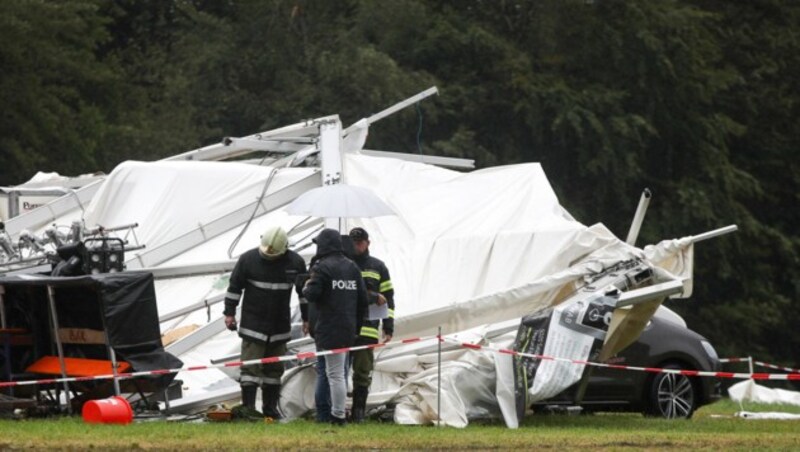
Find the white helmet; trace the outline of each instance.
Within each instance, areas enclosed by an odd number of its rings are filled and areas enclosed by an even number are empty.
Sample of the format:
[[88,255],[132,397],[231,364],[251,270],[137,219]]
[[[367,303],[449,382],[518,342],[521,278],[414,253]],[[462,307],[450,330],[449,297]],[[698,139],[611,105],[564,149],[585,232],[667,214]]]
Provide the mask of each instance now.
[[268,258],[278,258],[286,252],[288,244],[288,237],[286,231],[280,227],[274,226],[268,228],[261,236],[261,243],[259,247],[261,254]]

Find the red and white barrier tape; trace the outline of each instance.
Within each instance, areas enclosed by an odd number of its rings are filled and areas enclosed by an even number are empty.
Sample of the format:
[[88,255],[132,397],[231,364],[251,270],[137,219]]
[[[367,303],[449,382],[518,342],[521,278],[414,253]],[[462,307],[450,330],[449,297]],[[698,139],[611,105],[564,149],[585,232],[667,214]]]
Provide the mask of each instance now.
[[752,358],[746,357],[736,357],[732,358],[723,358],[719,360],[722,363],[747,363],[752,362],[752,364],[758,366],[793,373],[800,373],[800,370],[793,368],[780,366],[763,362],[761,361],[752,360]]
[[[300,360],[367,349],[374,349],[435,339],[439,336],[431,336],[419,338],[412,338],[386,343],[381,343],[358,346],[315,352],[302,352],[298,354],[208,365],[192,366],[183,368],[121,373],[117,375],[110,374],[87,377],[78,377],[56,378],[20,381],[0,381],[0,388],[25,385],[48,384],[67,382],[81,382],[97,380],[118,379],[126,379],[144,376],[155,376],[181,372],[205,370],[219,368],[239,367],[247,365],[262,364]],[[447,342],[464,348],[476,350],[485,350],[510,355],[542,360],[549,360],[597,367],[658,373],[676,374],[695,377],[710,377],[732,379],[776,380],[795,380],[800,381],[800,373],[777,374],[765,373],[738,373],[689,370],[643,367],[609,364],[519,352],[514,350],[491,347],[473,343],[461,342],[451,338],[445,337],[438,339],[442,342]]]
[[485,346],[479,344],[459,342],[445,337],[443,341],[454,343],[466,348],[478,350],[487,350],[499,353],[525,357],[533,359],[557,361],[590,366],[624,370],[642,371],[653,373],[660,373],[677,374],[695,377],[710,377],[732,379],[777,380],[796,380],[800,381],[800,373],[781,374],[761,373],[743,373],[721,372],[642,367],[600,363],[541,355],[524,353],[508,349],[503,349]]
[[381,348],[404,344],[407,344],[437,339],[437,335],[419,338],[412,338],[386,343],[380,343],[314,352],[303,352],[293,355],[288,355],[243,361],[239,361],[207,365],[191,366],[183,368],[154,370],[122,373],[116,375],[110,374],[85,377],[73,377],[18,381],[0,381],[0,388],[16,386],[59,383],[66,382],[82,382],[98,380],[119,379],[128,379],[143,376],[157,376],[181,372],[207,370],[217,368],[227,368],[258,364],[269,364],[279,362],[302,360],[322,356],[345,353],[352,351]]

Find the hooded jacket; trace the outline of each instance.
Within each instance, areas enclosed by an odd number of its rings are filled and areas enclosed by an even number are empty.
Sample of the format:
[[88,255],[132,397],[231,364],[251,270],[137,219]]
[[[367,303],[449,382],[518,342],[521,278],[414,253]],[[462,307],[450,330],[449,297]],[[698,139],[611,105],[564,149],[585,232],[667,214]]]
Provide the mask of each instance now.
[[358,266],[343,255],[340,233],[332,229],[324,229],[314,241],[317,245],[317,253],[313,259],[308,282],[303,290],[303,294],[309,305],[307,314],[303,319],[309,321],[313,337],[319,350],[327,350],[352,346],[359,332],[367,310],[368,298],[365,284]]
[[298,276],[306,272],[304,259],[289,249],[280,258],[268,259],[261,254],[257,247],[242,254],[232,272],[224,302],[225,306],[224,315],[235,315],[237,306],[241,299],[242,305],[239,332],[240,337],[265,343],[273,343],[286,342],[291,338],[290,303],[292,289],[294,286],[300,297],[302,287],[298,282]]

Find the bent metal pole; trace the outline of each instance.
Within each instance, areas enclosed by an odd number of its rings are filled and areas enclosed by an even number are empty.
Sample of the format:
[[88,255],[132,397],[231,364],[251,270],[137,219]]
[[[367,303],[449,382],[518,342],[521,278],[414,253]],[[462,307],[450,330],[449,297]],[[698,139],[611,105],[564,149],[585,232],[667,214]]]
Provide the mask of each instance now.
[[6,327],[5,305],[3,296],[5,292],[5,287],[2,285],[0,285],[0,328],[5,329]]
[[59,361],[62,378],[64,379],[63,384],[68,412],[70,414],[72,414],[71,398],[68,382],[66,381],[67,375],[62,342],[59,333],[59,327],[58,318],[56,310],[54,290],[52,286],[48,284],[47,286],[47,290],[53,333],[55,339]]
[[713,238],[734,232],[738,230],[738,226],[734,224],[696,235],[691,237],[692,243],[696,243],[705,240]]
[[650,189],[646,188],[643,191],[628,234],[626,239],[626,243],[632,246],[635,246],[636,239],[638,238],[639,232],[645,216],[646,211],[649,205],[651,194]]

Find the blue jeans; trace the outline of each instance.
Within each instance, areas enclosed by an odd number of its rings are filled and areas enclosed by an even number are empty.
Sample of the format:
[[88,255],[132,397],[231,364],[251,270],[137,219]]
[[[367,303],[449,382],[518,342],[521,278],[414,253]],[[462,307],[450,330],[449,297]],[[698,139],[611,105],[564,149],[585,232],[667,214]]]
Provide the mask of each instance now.
[[330,388],[326,372],[325,357],[321,356],[317,358],[316,370],[317,374],[315,393],[316,419],[319,422],[327,423],[331,421],[331,409]]

